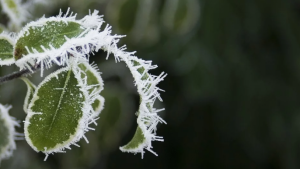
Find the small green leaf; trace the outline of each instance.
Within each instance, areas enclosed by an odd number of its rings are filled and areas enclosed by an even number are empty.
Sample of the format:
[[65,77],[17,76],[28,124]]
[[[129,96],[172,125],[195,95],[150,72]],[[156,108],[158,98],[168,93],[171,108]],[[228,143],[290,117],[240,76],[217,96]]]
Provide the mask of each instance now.
[[66,148],[78,141],[82,137],[84,133],[82,125],[84,117],[84,101],[86,100],[83,90],[82,92],[78,81],[75,77],[73,70],[69,67],[57,71],[45,78],[41,84],[37,88],[29,105],[28,113],[25,124],[25,133],[26,139],[29,144],[34,150],[43,152],[47,154],[60,151]]
[[[42,53],[47,49],[51,49],[51,47],[58,48],[59,48],[67,41],[65,37],[71,38],[79,36],[84,30],[80,24],[75,22],[67,21],[54,21],[48,20],[50,21],[47,21],[41,25],[34,25],[24,28],[23,33],[18,39],[17,38],[16,45],[14,51],[14,56],[15,60],[18,60],[30,53],[34,53],[34,48],[37,52]],[[44,49],[42,47],[43,45]]]
[[162,73],[158,76],[151,75],[148,71],[157,67],[156,65],[151,65],[151,61],[145,61],[134,56],[126,55],[121,55],[116,52],[121,52],[117,50],[114,53],[120,56],[120,60],[122,60],[126,63],[132,74],[134,78],[140,97],[140,104],[139,109],[136,114],[139,117],[137,118],[138,128],[136,134],[130,142],[124,146],[119,148],[122,151],[136,153],[141,153],[143,159],[144,149],[149,151],[155,155],[157,155],[152,149],[151,142],[154,141],[163,141],[163,138],[159,136],[156,136],[156,127],[158,123],[167,123],[160,117],[159,117],[157,113],[165,109],[157,109],[153,107],[156,99],[162,100],[159,93],[160,90],[156,85],[166,77],[166,74]]
[[146,138],[144,136],[143,132],[140,127],[137,127],[137,129],[134,136],[133,137],[131,141],[124,146],[120,147],[121,150],[127,152],[138,152],[143,149],[146,143]]
[[27,92],[24,103],[23,108],[25,113],[27,114],[27,113],[29,102],[33,97],[33,95],[35,91],[36,87],[28,78],[22,77],[21,79],[26,83],[27,87]]
[[16,135],[16,133],[14,127],[18,125],[18,124],[14,119],[9,116],[8,111],[10,108],[11,107],[6,107],[1,104],[0,105],[0,147],[0,163],[2,159],[5,159],[11,156],[14,149],[15,151],[16,147],[14,139],[14,138]]
[[14,43],[12,38],[7,34],[5,33],[1,33],[0,36],[0,65],[9,65],[13,63],[14,63],[13,52],[13,47]]
[[[89,94],[92,94],[92,92],[99,92],[103,90],[103,81],[96,67],[96,65],[92,66],[90,65],[86,62],[83,62],[78,65],[78,66],[82,71],[81,76],[82,78],[87,77],[87,85],[90,86],[94,86],[89,89]],[[104,105],[104,99],[103,97],[99,95],[92,105],[93,108],[96,114],[97,117],[102,110]]]

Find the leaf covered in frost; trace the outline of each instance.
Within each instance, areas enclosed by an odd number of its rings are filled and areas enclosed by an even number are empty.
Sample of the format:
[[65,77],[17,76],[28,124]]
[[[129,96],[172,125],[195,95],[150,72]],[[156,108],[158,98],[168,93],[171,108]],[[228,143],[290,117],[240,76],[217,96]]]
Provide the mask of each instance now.
[[5,159],[11,156],[13,152],[16,148],[16,145],[14,140],[17,134],[16,134],[14,126],[18,126],[18,124],[13,118],[9,116],[8,112],[10,108],[11,107],[2,106],[4,105],[0,104],[0,146],[0,163],[2,159]]
[[25,113],[27,113],[28,107],[30,101],[33,97],[33,95],[35,91],[36,87],[28,78],[22,77],[21,79],[25,82],[27,87],[27,91],[23,107]]
[[[32,99],[29,105],[28,112],[25,122],[25,137],[30,146],[36,151],[40,151],[46,154],[46,158],[50,153],[61,152],[66,148],[70,149],[71,144],[76,144],[82,137],[86,139],[84,135],[90,128],[87,126],[97,118],[93,114],[91,103],[93,103],[96,98],[87,91],[92,87],[87,85],[83,79],[87,79],[85,75],[82,79],[80,68],[77,67],[77,64],[72,64],[53,73],[46,77],[40,85],[36,89]],[[94,95],[99,95],[99,92],[95,92]]]
[[13,51],[14,41],[13,36],[12,34],[8,34],[4,32],[0,34],[0,65],[10,65],[14,63],[15,62],[13,56]]
[[[92,87],[88,90],[89,94],[98,93],[100,93],[103,89],[103,81],[100,75],[100,73],[96,65],[90,66],[87,62],[83,62],[77,65],[80,68],[81,72],[81,78],[87,77],[86,78],[86,82],[88,86],[90,86]],[[94,115],[97,116],[98,116],[103,109],[104,103],[104,99],[102,96],[98,95],[95,100],[92,104],[93,110],[95,111]]]
[[110,44],[112,39],[107,39],[106,35],[110,33],[110,28],[106,27],[103,31],[99,31],[103,22],[102,17],[98,15],[98,11],[95,10],[92,14],[86,16],[80,20],[76,20],[76,16],[72,13],[68,16],[69,10],[64,16],[62,12],[56,17],[45,18],[43,17],[36,21],[33,21],[28,24],[21,30],[16,39],[16,44],[14,50],[14,57],[16,61],[16,65],[22,69],[29,68],[34,65],[41,64],[41,74],[42,74],[44,67],[49,68],[54,62],[58,65],[64,65],[68,63],[70,56],[88,60],[88,57],[91,52],[98,51],[103,45]]
[[126,54],[120,55],[120,59],[124,61],[127,65],[131,72],[135,80],[135,84],[137,85],[139,96],[140,94],[140,104],[139,109],[137,113],[138,117],[137,121],[138,125],[136,132],[133,138],[129,143],[124,146],[120,147],[120,150],[126,152],[141,153],[143,158],[144,148],[156,155],[158,155],[151,150],[152,146],[152,141],[163,141],[163,138],[159,136],[156,136],[156,127],[158,123],[166,123],[162,118],[157,115],[157,113],[165,109],[157,109],[153,107],[154,104],[157,98],[162,102],[159,92],[160,89],[156,85],[165,78],[166,74],[162,73],[158,76],[151,75],[148,71],[157,67],[157,66],[151,65],[151,61],[145,61],[129,54],[124,53]]
[[14,54],[15,60],[18,60],[27,55],[36,51],[39,53],[43,53],[45,48],[46,49],[50,49],[51,47],[55,48],[59,48],[67,41],[66,37],[71,38],[79,36],[84,30],[81,26],[81,25],[75,22],[70,21],[66,22],[62,21],[52,21],[50,20],[45,22],[42,26],[38,26],[34,25],[28,27],[26,31],[22,36],[17,39],[16,45],[14,50]]

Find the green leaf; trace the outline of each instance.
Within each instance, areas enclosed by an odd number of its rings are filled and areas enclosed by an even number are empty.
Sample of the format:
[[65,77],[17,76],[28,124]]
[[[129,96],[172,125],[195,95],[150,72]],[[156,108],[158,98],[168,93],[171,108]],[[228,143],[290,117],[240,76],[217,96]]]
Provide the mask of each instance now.
[[[82,71],[81,76],[82,78],[87,77],[87,85],[90,86],[94,86],[89,89],[89,94],[92,94],[92,92],[99,92],[103,90],[103,81],[96,67],[96,65],[92,66],[87,63],[88,62],[82,62],[84,63],[80,63],[78,66]],[[103,97],[99,95],[92,105],[93,108],[96,114],[97,117],[102,110],[104,105],[104,99]]]
[[5,33],[1,33],[0,36],[0,65],[9,65],[13,63],[14,63],[13,52],[13,47],[14,43],[12,38],[7,34]]
[[[80,24],[75,22],[67,21],[53,21],[49,20],[44,23],[38,23],[43,25],[30,25],[29,27],[25,27],[22,31],[23,34],[17,39],[16,44],[14,51],[14,56],[15,60],[19,60],[20,59],[24,56],[30,53],[32,53],[35,51],[33,49],[40,53],[44,52],[44,49],[52,49],[51,48],[51,46],[55,48],[59,48],[67,41],[65,37],[71,38],[79,36],[84,30]],[[43,49],[41,46],[45,48]]]
[[147,141],[143,133],[143,132],[140,127],[137,127],[137,129],[134,136],[131,141],[124,146],[119,148],[121,149],[121,151],[129,152],[133,152],[135,151],[137,152],[144,148],[145,144],[146,146],[146,141]]
[[11,107],[6,107],[1,104],[0,105],[0,147],[0,163],[2,159],[5,159],[11,156],[14,149],[15,151],[16,147],[14,139],[14,138],[16,135],[14,127],[18,125],[18,124],[14,119],[9,116],[8,111],[10,108]]
[[47,154],[60,151],[66,148],[78,141],[86,131],[83,125],[85,125],[84,116],[84,103],[86,100],[85,93],[82,91],[78,80],[75,76],[73,69],[66,67],[55,72],[44,79],[42,83],[38,86],[30,103],[25,123],[25,133],[26,139],[29,144],[34,150],[43,152]]
[[160,75],[156,76],[151,75],[148,71],[157,67],[156,65],[151,65],[151,61],[145,61],[134,56],[128,55],[127,56],[125,52],[122,56],[116,48],[114,54],[121,57],[119,59],[124,61],[127,65],[131,72],[134,78],[140,97],[140,104],[139,109],[136,114],[139,117],[137,118],[138,128],[136,134],[130,142],[124,146],[119,148],[122,151],[136,153],[141,153],[143,159],[144,149],[149,151],[155,155],[157,155],[152,149],[151,141],[163,141],[163,138],[159,136],[156,136],[156,127],[158,123],[166,123],[157,113],[165,109],[157,109],[153,107],[155,103],[156,99],[162,100],[159,93],[160,90],[156,85],[166,77],[163,71]]
[[25,113],[27,113],[28,107],[30,101],[33,97],[33,95],[36,89],[36,87],[28,78],[22,77],[21,79],[26,83],[27,87],[27,92],[24,103],[23,108]]

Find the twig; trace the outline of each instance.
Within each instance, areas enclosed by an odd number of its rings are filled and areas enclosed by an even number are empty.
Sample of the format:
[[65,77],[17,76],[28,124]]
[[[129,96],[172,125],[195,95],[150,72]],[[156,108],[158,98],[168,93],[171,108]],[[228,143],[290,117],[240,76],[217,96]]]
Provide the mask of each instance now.
[[6,82],[17,78],[24,77],[31,74],[35,73],[36,71],[40,69],[40,65],[39,65],[35,67],[30,68],[32,69],[31,70],[27,69],[25,69],[21,71],[14,72],[5,76],[1,77],[0,78],[0,85]]

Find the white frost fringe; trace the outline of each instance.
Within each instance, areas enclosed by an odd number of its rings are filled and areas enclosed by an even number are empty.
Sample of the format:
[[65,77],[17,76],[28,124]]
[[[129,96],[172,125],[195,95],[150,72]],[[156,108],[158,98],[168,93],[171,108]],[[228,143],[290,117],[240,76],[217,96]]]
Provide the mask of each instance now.
[[20,134],[15,131],[15,126],[19,126],[19,124],[13,117],[9,116],[8,112],[11,107],[12,106],[3,106],[1,103],[0,106],[0,119],[1,117],[4,121],[5,125],[9,130],[9,135],[7,136],[0,136],[3,137],[8,137],[9,141],[8,145],[2,149],[0,149],[0,164],[2,159],[6,159],[12,156],[13,152],[16,148],[15,140],[18,139],[20,139],[21,134]]
[[[17,39],[28,33],[29,33],[28,28],[36,26],[43,26],[48,21],[63,21],[67,23],[68,21],[79,23],[85,30],[82,34],[77,37],[71,38],[70,39],[66,37],[67,41],[59,48],[44,49],[44,52],[40,53],[36,50],[33,49],[34,53],[28,50],[29,54],[16,61],[16,65],[22,69],[29,68],[37,63],[41,63],[41,75],[44,69],[43,64],[47,68],[52,66],[52,62],[60,65],[64,65],[68,63],[70,54],[79,59],[84,59],[88,61],[89,54],[101,50],[107,51],[107,59],[110,53],[114,55],[116,62],[120,61],[124,61],[133,75],[138,92],[141,98],[141,102],[138,110],[139,114],[137,122],[143,133],[146,141],[136,149],[129,150],[120,148],[123,151],[135,153],[141,153],[143,158],[144,148],[155,154],[151,149],[152,147],[151,141],[163,141],[163,137],[156,136],[156,127],[158,123],[166,123],[163,119],[159,117],[157,113],[165,109],[156,110],[153,106],[156,99],[162,100],[159,93],[162,90],[157,87],[157,84],[165,78],[166,74],[162,73],[158,76],[150,75],[148,71],[157,67],[156,65],[152,65],[150,61],[145,61],[134,56],[134,52],[126,52],[126,47],[125,46],[118,48],[117,44],[120,38],[125,37],[118,35],[111,35],[111,27],[107,24],[103,30],[100,29],[104,22],[101,16],[98,15],[98,11],[96,10],[80,20],[75,20],[76,14],[71,13],[68,17],[69,9],[65,15],[61,12],[57,17],[42,18],[37,21],[27,24],[23,30],[18,35]],[[143,68],[144,72],[140,73],[137,69]],[[142,79],[143,75],[148,75],[147,79]],[[137,62],[136,66],[133,65]]]

